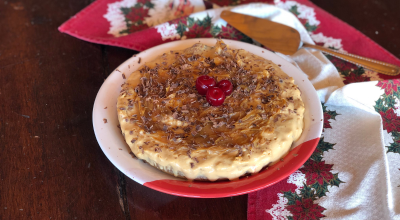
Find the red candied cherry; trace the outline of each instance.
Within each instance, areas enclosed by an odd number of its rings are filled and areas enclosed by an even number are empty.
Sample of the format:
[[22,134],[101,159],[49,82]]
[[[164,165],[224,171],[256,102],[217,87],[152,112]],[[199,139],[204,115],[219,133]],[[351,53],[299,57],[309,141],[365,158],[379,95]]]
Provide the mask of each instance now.
[[210,105],[211,104],[213,106],[217,106],[222,105],[225,99],[225,95],[224,91],[220,88],[216,87],[213,87],[209,88],[206,95],[206,99]]
[[226,96],[228,96],[232,93],[233,89],[232,83],[228,80],[220,80],[222,81],[218,82],[217,87],[221,88],[224,92]]
[[208,89],[215,86],[216,84],[215,79],[212,77],[205,75],[198,77],[196,81],[196,88],[199,94],[202,95],[206,95]]

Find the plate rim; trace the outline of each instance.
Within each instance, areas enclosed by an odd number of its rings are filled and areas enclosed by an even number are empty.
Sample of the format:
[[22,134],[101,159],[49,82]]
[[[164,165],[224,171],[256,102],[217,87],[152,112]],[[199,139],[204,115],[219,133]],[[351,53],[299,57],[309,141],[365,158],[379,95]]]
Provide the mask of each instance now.
[[[171,49],[180,44],[198,43],[199,42],[209,45],[213,45],[219,39],[209,38],[196,38],[194,39],[190,39],[170,42],[153,47],[141,52],[126,60],[110,73],[106,80],[104,81],[97,94],[94,103],[92,116],[94,132],[98,143],[103,152],[113,165],[127,176],[136,182],[143,185],[158,191],[169,194],[178,196],[199,198],[216,198],[234,196],[245,194],[265,188],[278,182],[289,176],[304,164],[309,158],[315,149],[322,132],[323,121],[317,124],[320,128],[318,134],[317,141],[312,146],[308,156],[303,161],[300,165],[294,167],[286,174],[271,183],[256,187],[250,188],[246,190],[238,191],[233,190],[231,193],[216,193],[212,194],[204,193],[184,193],[150,184],[152,182],[142,182],[136,178],[131,177],[126,169],[117,162],[117,159],[106,151],[106,146],[103,146],[103,142],[99,136],[96,124],[100,124],[96,120],[96,105],[101,97],[99,96],[106,87],[105,87],[116,74],[121,73],[118,69],[131,63],[136,57],[140,57],[140,55],[150,51],[165,47]],[[289,64],[293,68],[294,68],[300,73],[304,74],[301,69],[298,68],[283,58],[264,48],[244,42],[226,39],[221,39],[230,46],[243,48],[250,47],[252,48],[248,51],[255,54],[251,49],[258,49],[262,51],[261,57],[267,59],[271,59],[264,56],[275,56],[282,60],[285,64]],[[316,91],[309,80],[307,80],[311,87],[306,87],[311,90],[315,97],[318,98]],[[320,118],[323,120],[322,106],[318,99]],[[191,182],[183,179],[177,181],[187,182]],[[210,184],[218,184],[218,182],[210,182]],[[118,117],[116,113],[114,117]],[[306,140],[302,143],[308,142]],[[157,53],[158,56],[161,53]],[[290,152],[295,149],[291,149]],[[259,173],[253,175],[258,175]],[[143,64],[138,65],[142,66]]]

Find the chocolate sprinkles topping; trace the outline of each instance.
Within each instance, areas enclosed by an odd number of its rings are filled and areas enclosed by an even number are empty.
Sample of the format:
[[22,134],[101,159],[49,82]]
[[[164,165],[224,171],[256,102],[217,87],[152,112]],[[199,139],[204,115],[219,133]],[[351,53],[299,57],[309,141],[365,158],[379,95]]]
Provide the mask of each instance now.
[[[120,96],[125,98],[119,110],[129,110],[122,113],[128,115],[122,118],[127,123],[123,123],[129,130],[129,135],[136,135],[126,137],[133,145],[137,140],[142,146],[137,147],[143,152],[156,152],[161,157],[170,151],[179,153],[181,148],[187,150],[186,155],[195,162],[190,164],[191,169],[195,167],[203,157],[196,158],[198,151],[207,149],[212,146],[223,146],[227,148],[237,150],[237,157],[243,157],[251,154],[251,144],[238,145],[235,143],[250,143],[254,140],[260,139],[263,127],[273,122],[284,119],[279,113],[287,106],[294,106],[287,103],[296,101],[291,97],[283,99],[281,94],[286,84],[275,74],[276,70],[271,66],[263,67],[252,60],[244,57],[240,50],[231,50],[225,45],[220,45],[222,52],[206,57],[188,52],[179,53],[171,51],[162,55],[158,61],[145,63],[139,70],[139,82],[128,86],[129,80],[122,87]],[[205,97],[199,94],[196,88],[196,79],[201,75],[208,75],[214,77],[218,81],[226,79],[232,83],[234,90],[231,95],[227,96],[223,105],[219,106],[210,106]],[[144,141],[142,135],[152,138],[156,141]],[[122,72],[122,78],[126,79],[126,75]],[[141,56],[137,62],[141,64]],[[103,123],[107,123],[106,118]]]

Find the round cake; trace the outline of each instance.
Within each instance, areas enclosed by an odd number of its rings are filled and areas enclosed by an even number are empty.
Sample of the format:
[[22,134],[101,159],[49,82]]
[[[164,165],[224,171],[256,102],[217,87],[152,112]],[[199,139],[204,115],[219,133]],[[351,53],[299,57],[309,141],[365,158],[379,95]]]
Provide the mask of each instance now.
[[[131,75],[123,86],[117,102],[118,117],[123,135],[133,154],[138,158],[163,171],[182,178],[213,181],[226,179],[233,180],[245,175],[259,172],[263,168],[279,160],[290,150],[292,143],[300,137],[303,129],[304,104],[301,99],[300,92],[293,79],[285,74],[278,66],[270,61],[250,53],[242,49],[230,49],[222,40],[218,40],[215,46],[211,47],[199,43],[182,51],[171,51],[158,56],[155,60],[146,63]],[[217,81],[228,80],[233,84],[233,91],[220,106],[211,106],[207,101],[205,96],[200,95],[196,89],[196,79],[204,75],[212,77]]]

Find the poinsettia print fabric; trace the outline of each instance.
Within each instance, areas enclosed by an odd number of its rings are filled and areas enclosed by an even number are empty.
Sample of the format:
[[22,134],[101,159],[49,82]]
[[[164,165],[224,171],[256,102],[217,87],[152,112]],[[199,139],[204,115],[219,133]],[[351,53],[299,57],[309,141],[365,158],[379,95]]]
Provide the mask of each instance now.
[[207,13],[204,18],[198,18],[188,17],[175,20],[168,22],[170,26],[175,27],[176,32],[179,36],[179,38],[185,39],[206,37],[223,38],[237,40],[252,43],[251,39],[234,28],[228,24],[224,25],[217,25],[212,22],[212,17]]
[[[297,184],[289,190],[281,190],[277,195],[276,203],[271,206],[265,206],[264,213],[260,214],[249,213],[249,219],[319,219],[323,218],[332,219],[400,219],[399,201],[400,195],[400,173],[399,169],[400,153],[400,136],[398,132],[400,128],[399,94],[400,80],[392,80],[380,81],[374,84],[369,83],[363,86],[362,90],[358,88],[352,91],[366,97],[370,100],[362,100],[364,107],[368,106],[370,111],[366,113],[362,111],[358,114],[366,116],[355,120],[353,107],[344,107],[341,115],[334,109],[335,105],[328,108],[326,104],[322,104],[324,115],[324,131],[316,150],[308,161],[296,172],[288,178],[287,183],[292,183],[291,178],[296,175],[298,179],[302,179],[302,184]],[[368,82],[372,80],[381,80],[386,77],[376,72],[364,69],[331,56],[326,56],[335,66],[342,79],[344,84]],[[375,121],[376,137],[369,142],[361,141],[353,144],[351,140],[343,143],[336,140],[347,140],[334,134],[344,134],[344,127],[353,127],[357,124],[364,126],[359,121],[369,121],[367,114],[372,114],[374,109],[382,118],[381,122]],[[307,29],[315,42],[320,45],[339,50],[345,51],[340,39],[327,38],[322,34],[313,34],[312,32],[318,29],[318,25],[311,25],[303,18],[300,20]],[[379,155],[382,167],[378,169],[373,169],[373,163],[368,164],[368,159],[362,160],[353,159],[360,156],[359,151]],[[348,170],[349,167],[364,170],[368,167],[374,175],[368,176],[361,172],[354,179],[350,178],[352,172]],[[286,8],[294,14],[299,15],[298,9],[302,7],[297,3],[290,2]],[[344,104],[334,99],[343,99],[343,95],[333,97],[330,101],[339,106],[353,106],[348,103]],[[343,162],[343,154],[353,155],[348,151],[343,149],[354,147],[359,144],[358,150],[350,151],[354,155]],[[253,205],[253,200],[259,200],[261,192],[249,194],[249,205]],[[342,187],[353,189],[349,196],[340,192]],[[360,196],[354,189],[361,187],[366,189],[361,189],[365,194]],[[316,23],[315,14],[309,12],[310,20]],[[371,190],[369,185],[380,185],[379,190]],[[349,207],[355,207],[364,211],[348,211]],[[359,199],[368,201],[372,197],[376,202],[367,202],[363,204]],[[337,206],[337,199],[343,200],[345,205]],[[386,92],[382,93],[373,87],[380,86]],[[356,132],[348,131],[345,135],[354,136]],[[369,133],[368,132],[357,135],[362,138]],[[378,128],[381,123],[384,127],[382,132]],[[363,205],[367,206],[371,209],[361,209]],[[387,181],[376,181],[376,177]],[[338,124],[337,129],[331,124]],[[353,129],[360,131],[360,126]],[[343,153],[339,153],[338,146]],[[364,147],[375,148],[370,150]],[[304,174],[299,177],[299,172]],[[366,154],[364,158],[369,158]]]
[[[141,51],[166,42],[194,37],[219,37],[251,42],[251,39],[229,26],[219,18],[220,6],[236,6],[254,2],[262,2],[275,5],[294,14],[304,26],[315,43],[325,46],[392,63],[400,66],[400,60],[376,44],[356,30],[315,6],[307,0],[298,0],[294,1],[284,0],[213,0],[209,1],[197,0],[97,0],[59,27],[60,31],[81,39],[91,42],[128,48]],[[198,20],[204,19],[205,15],[196,12],[206,12],[211,18],[211,24],[207,23],[202,25],[190,23],[188,17]],[[364,76],[373,79],[391,79],[395,78],[369,71],[365,71]],[[268,19],[268,14],[261,12],[247,12],[250,14]],[[186,24],[183,20],[181,25],[174,19],[186,18]]]
[[174,19],[192,14],[192,13],[205,10],[205,5],[202,0],[172,0],[168,1],[160,0],[124,0],[108,4],[107,12],[104,16],[110,23],[110,30],[107,32],[115,37],[119,37],[155,26]]
[[[339,173],[333,173],[333,164],[327,164],[323,157],[324,153],[334,149],[335,143],[326,142],[322,136],[316,149],[308,161],[297,171],[289,177],[287,182],[295,184],[297,187],[286,191],[284,190],[280,193],[278,193],[279,199],[276,204],[273,205],[271,209],[267,209],[264,211],[272,216],[265,216],[274,219],[290,219],[294,220],[309,219],[319,219],[326,216],[322,213],[326,210],[326,208],[318,204],[318,199],[326,196],[332,186],[338,187],[343,182],[339,177]],[[324,114],[332,117],[324,117],[324,129],[331,128],[329,119],[335,120],[335,117],[339,114],[335,111],[327,110],[326,106],[322,103]],[[292,179],[296,179],[296,184]]]

